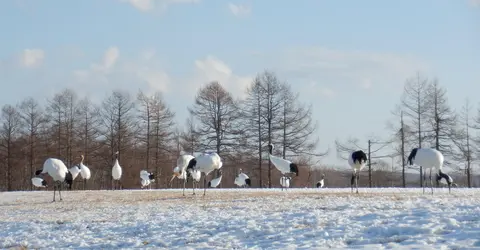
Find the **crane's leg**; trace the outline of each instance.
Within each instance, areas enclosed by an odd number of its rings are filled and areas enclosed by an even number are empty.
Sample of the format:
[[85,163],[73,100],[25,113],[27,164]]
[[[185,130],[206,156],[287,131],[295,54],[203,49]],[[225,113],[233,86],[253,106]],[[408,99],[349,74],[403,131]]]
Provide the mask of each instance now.
[[62,201],[63,200],[61,194],[62,187],[62,183],[60,181],[59,186],[59,193],[60,201]]
[[185,196],[185,192],[186,182],[186,178],[184,178],[183,181],[183,196]]
[[355,177],[355,173],[356,172],[352,173],[351,184],[351,193],[353,193],[354,186],[356,175]]
[[433,188],[432,173],[432,168],[430,168],[430,175],[429,176],[431,189],[431,193],[433,196]]
[[424,170],[423,177],[423,193],[425,193],[426,178],[426,170]]
[[205,172],[204,179],[204,197],[206,194],[207,181],[206,180],[207,175]]
[[53,201],[51,202],[55,202],[55,196],[56,188],[56,184],[54,181],[53,186],[54,192]]
[[192,177],[192,183],[193,195],[195,195],[195,181]]
[[358,194],[359,192],[358,187],[359,179],[360,177],[358,172],[356,172],[355,175],[355,179],[356,193]]
[[85,179],[84,178],[83,186],[83,190],[85,190],[86,186],[86,184],[87,180]]

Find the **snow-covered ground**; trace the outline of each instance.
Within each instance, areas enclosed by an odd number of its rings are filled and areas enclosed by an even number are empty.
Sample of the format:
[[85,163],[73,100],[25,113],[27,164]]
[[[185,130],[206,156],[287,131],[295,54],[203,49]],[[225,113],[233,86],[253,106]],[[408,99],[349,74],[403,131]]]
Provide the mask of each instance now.
[[457,189],[448,194],[448,189],[436,189],[433,197],[429,192],[422,194],[422,189],[360,189],[360,195],[351,194],[349,189],[292,189],[283,192],[278,189],[265,190],[251,189],[208,189],[205,199],[199,189],[196,196],[191,196],[191,189],[187,191],[186,197],[182,197],[181,190],[72,191],[63,193],[64,201],[51,203],[53,192],[38,191],[30,192],[0,192],[0,248],[49,248],[101,249],[124,248],[188,249],[319,249],[327,248],[347,249],[419,249],[464,249],[480,248],[480,189]]

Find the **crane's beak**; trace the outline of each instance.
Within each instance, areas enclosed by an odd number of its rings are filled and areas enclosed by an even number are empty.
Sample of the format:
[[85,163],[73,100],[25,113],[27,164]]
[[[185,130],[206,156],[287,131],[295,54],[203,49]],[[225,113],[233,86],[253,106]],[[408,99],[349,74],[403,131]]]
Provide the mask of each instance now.
[[170,182],[170,184],[173,180],[173,179],[178,175],[174,174],[171,179]]

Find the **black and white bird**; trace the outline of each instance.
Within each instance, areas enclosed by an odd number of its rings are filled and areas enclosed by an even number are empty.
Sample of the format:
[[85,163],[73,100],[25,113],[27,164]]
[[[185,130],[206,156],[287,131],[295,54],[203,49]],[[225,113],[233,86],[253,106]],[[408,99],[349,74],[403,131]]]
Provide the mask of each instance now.
[[155,179],[154,174],[149,172],[145,170],[142,170],[140,171],[141,185],[142,190],[143,188],[148,186],[150,189],[151,184],[154,183]]
[[217,170],[221,168],[223,164],[220,157],[217,153],[213,152],[208,153],[206,152],[201,154],[190,160],[187,166],[187,171],[191,171],[189,172],[191,173],[196,170],[199,171],[204,174],[204,197],[206,193],[207,183],[207,177],[212,171]]
[[61,194],[62,186],[64,183],[67,184],[67,188],[71,189],[73,181],[72,175],[69,171],[65,165],[61,160],[53,158],[48,158],[44,163],[42,169],[35,172],[35,175],[40,176],[47,174],[52,177],[54,183],[53,188],[54,186],[54,190],[53,203],[55,200],[55,195],[57,188],[59,193],[60,201],[63,201]]
[[431,170],[429,175],[431,190],[432,196],[433,194],[432,170],[436,174],[436,179],[437,183],[443,178],[447,183],[449,189],[449,193],[450,193],[453,180],[451,177],[442,171],[444,161],[444,157],[442,153],[436,149],[430,148],[413,148],[409,156],[407,161],[409,165],[415,165],[420,166],[424,169],[423,188],[423,193],[425,193],[426,175],[427,169]]
[[280,183],[282,191],[283,191],[284,187],[286,191],[290,186],[291,178],[292,177],[286,176],[282,176],[280,179]]
[[358,193],[358,184],[360,176],[360,172],[365,166],[367,162],[368,161],[367,156],[362,150],[358,150],[351,153],[348,159],[348,162],[352,169],[351,187],[352,193],[353,191],[353,185],[355,184],[356,189],[356,193]]
[[38,177],[34,177],[30,180],[32,180],[32,183],[35,187],[46,188],[48,187],[47,182],[42,178]]
[[80,174],[83,180],[83,190],[85,190],[87,182],[91,177],[91,172],[89,168],[83,163],[84,159],[84,155],[82,153],[81,158],[81,160],[78,166],[79,166],[80,170],[81,170]]
[[316,183],[316,187],[319,188],[323,188],[325,185],[325,174],[322,174],[322,179]]
[[183,196],[185,196],[185,190],[186,184],[190,178],[192,181],[193,194],[195,194],[195,186],[200,180],[201,176],[201,172],[196,170],[188,171],[187,172],[187,167],[190,161],[196,157],[192,155],[185,154],[180,156],[177,160],[177,165],[174,169],[172,179],[170,180],[170,184],[176,176],[179,179],[183,180]]
[[239,169],[239,173],[235,179],[233,183],[240,187],[244,187],[248,186],[249,187],[251,186],[251,182],[250,178],[246,174],[242,172],[242,169]]
[[79,175],[81,171],[80,167],[78,166],[80,165],[74,165],[73,167],[69,168],[69,171],[72,175],[72,180],[75,180],[78,175],[79,177]]
[[299,172],[297,164],[293,163],[290,161],[273,155],[273,151],[274,147],[272,143],[268,145],[269,151],[269,158],[271,162],[282,174],[284,176],[288,174],[296,174],[297,177],[299,173]]
[[118,184],[118,188],[120,188],[121,184],[120,181],[122,174],[122,169],[119,163],[118,158],[119,151],[118,150],[115,154],[115,159],[114,164],[112,168],[112,187],[114,191],[116,187],[115,183],[116,184]]
[[213,179],[208,182],[208,188],[214,188],[218,187],[218,186],[221,182],[223,174],[222,171],[222,169],[217,170],[219,171],[219,177]]

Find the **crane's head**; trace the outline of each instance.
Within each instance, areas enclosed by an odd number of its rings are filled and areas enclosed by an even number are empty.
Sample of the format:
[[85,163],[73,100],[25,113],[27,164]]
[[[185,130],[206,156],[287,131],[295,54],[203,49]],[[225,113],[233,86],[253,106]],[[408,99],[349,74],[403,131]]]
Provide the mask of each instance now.
[[37,175],[37,176],[42,174],[42,169],[38,170],[36,170],[35,175]]

